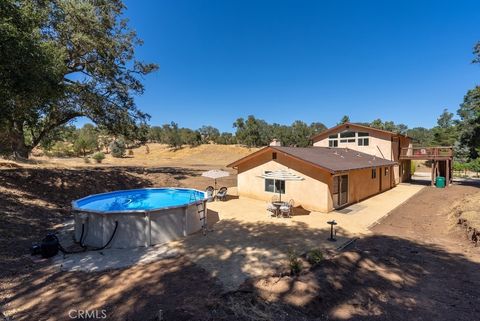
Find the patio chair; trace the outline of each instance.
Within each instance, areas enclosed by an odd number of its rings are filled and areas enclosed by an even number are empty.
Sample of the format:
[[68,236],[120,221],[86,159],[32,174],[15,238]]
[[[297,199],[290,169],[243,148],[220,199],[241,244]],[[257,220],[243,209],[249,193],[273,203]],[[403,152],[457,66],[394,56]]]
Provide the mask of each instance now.
[[221,187],[217,193],[216,195],[216,199],[219,200],[225,201],[226,200],[227,192],[227,187]]
[[205,189],[207,196],[207,201],[209,202],[213,201],[214,197],[213,195],[214,193],[214,188],[213,186],[209,186]]
[[280,211],[282,215],[282,216],[291,217],[293,213],[294,201],[292,198],[289,202],[284,205],[283,204],[280,208]]
[[277,214],[277,207],[275,206],[271,203],[267,203],[266,209],[268,213],[269,218],[270,217],[275,216],[276,218]]

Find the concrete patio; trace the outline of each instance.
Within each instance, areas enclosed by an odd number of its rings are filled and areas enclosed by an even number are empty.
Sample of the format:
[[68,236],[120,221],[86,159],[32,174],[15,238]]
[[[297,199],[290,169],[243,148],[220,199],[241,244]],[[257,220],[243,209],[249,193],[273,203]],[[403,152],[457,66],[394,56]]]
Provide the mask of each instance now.
[[339,210],[328,213],[312,212],[297,208],[294,211],[294,215],[291,219],[271,217],[266,210],[266,202],[256,200],[247,198],[235,198],[225,202],[216,202],[208,203],[208,207],[219,216],[211,219],[212,221],[217,220],[233,219],[245,222],[268,223],[291,225],[303,224],[306,228],[321,229],[328,228],[327,221],[334,219],[339,223],[338,227],[342,229],[346,237],[350,237],[360,234],[370,233],[368,227],[374,225],[377,221],[425,187],[422,185],[402,183],[392,189],[369,198],[361,202],[349,206]]

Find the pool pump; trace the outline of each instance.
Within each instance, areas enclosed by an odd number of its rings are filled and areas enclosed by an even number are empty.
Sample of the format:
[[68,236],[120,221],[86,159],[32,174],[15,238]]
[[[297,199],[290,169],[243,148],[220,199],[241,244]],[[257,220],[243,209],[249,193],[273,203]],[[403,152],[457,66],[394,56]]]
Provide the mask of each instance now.
[[40,243],[35,243],[31,246],[30,251],[31,255],[40,255],[44,258],[49,258],[54,256],[58,253],[59,249],[59,243],[58,239],[56,235],[52,233],[48,233],[45,237]]
[[107,243],[101,247],[93,248],[87,248],[83,243],[84,237],[86,233],[85,230],[85,223],[82,223],[82,230],[79,245],[83,248],[78,251],[69,251],[62,247],[57,236],[53,233],[48,233],[43,240],[39,243],[34,243],[30,248],[30,252],[32,256],[36,255],[40,255],[45,258],[49,258],[55,256],[59,251],[65,254],[72,254],[79,253],[87,251],[99,251],[104,249],[108,247],[116,234],[119,225],[118,221],[115,221],[115,226],[114,230]]

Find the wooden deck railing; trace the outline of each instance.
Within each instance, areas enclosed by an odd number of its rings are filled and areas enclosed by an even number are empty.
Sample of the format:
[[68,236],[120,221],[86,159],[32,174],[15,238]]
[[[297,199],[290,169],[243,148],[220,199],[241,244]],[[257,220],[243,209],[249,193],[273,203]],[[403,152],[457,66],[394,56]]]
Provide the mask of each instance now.
[[432,159],[451,159],[453,156],[453,147],[410,147],[408,148],[402,148],[401,150],[400,159],[423,159],[427,160]]

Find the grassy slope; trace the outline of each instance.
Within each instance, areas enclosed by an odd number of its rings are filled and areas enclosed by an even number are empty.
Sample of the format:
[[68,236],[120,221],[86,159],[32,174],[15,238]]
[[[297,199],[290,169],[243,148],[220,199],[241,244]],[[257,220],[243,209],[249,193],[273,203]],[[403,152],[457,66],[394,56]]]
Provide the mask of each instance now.
[[[192,147],[186,146],[180,149],[174,150],[162,144],[148,144],[150,152],[147,154],[145,146],[133,149],[133,155],[122,158],[113,158],[108,153],[101,166],[120,166],[153,167],[170,166],[196,168],[202,169],[207,168],[223,168],[228,164],[259,149],[256,148],[248,148],[236,145],[217,145],[209,144]],[[78,157],[66,158],[51,158],[43,156],[41,157],[33,157],[25,163],[16,163],[4,160],[0,161],[0,168],[5,167],[74,167],[97,166],[99,164],[86,164],[83,159]]]

